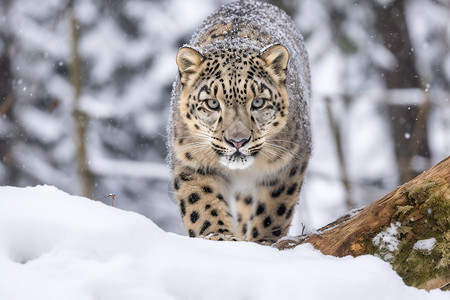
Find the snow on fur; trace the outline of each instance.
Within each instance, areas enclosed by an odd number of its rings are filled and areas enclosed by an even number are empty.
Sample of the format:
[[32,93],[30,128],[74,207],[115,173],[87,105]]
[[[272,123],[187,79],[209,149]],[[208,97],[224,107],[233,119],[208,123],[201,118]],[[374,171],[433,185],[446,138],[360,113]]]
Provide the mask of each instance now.
[[[311,83],[308,59],[303,38],[292,19],[283,11],[277,7],[267,3],[253,0],[231,2],[222,6],[208,17],[192,36],[188,46],[203,54],[217,50],[226,51],[235,51],[239,49],[256,51],[261,53],[271,45],[280,44],[286,47],[289,53],[289,62],[287,70],[286,86],[288,90],[291,120],[301,120],[303,130],[302,134],[303,138],[300,142],[305,149],[311,149],[310,123],[309,116],[310,108],[309,104],[311,92]],[[221,39],[215,39],[212,43],[206,42],[204,37],[208,37],[210,28],[218,24],[233,24],[234,28]],[[179,114],[179,100],[182,86],[178,78],[173,86],[171,101],[172,119],[176,119],[175,114]],[[258,38],[246,36],[240,38],[239,33],[249,29],[256,34]],[[168,131],[169,136],[173,135],[172,129],[169,124]],[[169,163],[172,154],[169,149]]]

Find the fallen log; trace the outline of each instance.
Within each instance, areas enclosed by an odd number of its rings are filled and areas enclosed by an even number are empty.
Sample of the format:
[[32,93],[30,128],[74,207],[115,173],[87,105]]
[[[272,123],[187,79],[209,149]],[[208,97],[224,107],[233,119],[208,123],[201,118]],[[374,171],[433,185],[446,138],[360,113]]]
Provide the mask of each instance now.
[[340,257],[348,255],[357,256],[369,254],[377,256],[391,264],[393,268],[403,279],[406,284],[428,290],[439,288],[446,290],[450,289],[450,156],[428,170],[398,188],[382,198],[363,208],[351,211],[346,215],[310,234],[294,237],[287,237],[279,241],[274,246],[281,250],[290,249],[304,243],[310,243],[324,254]]

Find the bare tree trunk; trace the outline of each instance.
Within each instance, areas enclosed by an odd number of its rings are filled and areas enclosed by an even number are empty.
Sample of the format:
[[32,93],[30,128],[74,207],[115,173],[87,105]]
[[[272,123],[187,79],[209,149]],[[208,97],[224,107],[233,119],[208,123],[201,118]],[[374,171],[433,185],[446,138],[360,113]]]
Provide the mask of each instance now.
[[[387,89],[422,88],[418,72],[415,65],[416,61],[411,41],[409,35],[405,13],[405,0],[395,0],[388,4],[381,4],[376,1],[371,2],[376,16],[376,29],[380,38],[396,59],[395,65],[393,68],[382,70]],[[427,114],[422,113],[424,111],[422,107],[413,103],[407,104],[399,104],[394,102],[407,102],[409,99],[392,99],[393,101],[388,104],[388,112],[391,124],[391,130],[395,146],[395,153],[399,170],[401,183],[408,181],[417,175],[423,170],[417,170],[410,164],[415,156],[422,157],[425,162],[429,163],[430,153],[426,131],[426,122]],[[418,120],[420,116],[424,120]],[[425,169],[430,166],[428,164]]]
[[13,114],[12,109],[15,99],[12,87],[13,76],[10,70],[10,58],[6,50],[0,57],[0,118],[4,118],[4,120],[11,124],[10,128],[11,130],[0,135],[0,158],[5,170],[5,175],[6,181],[2,184],[14,185],[18,175],[18,171],[14,163],[12,147],[14,143],[16,133],[13,125]]
[[325,254],[341,257],[348,255],[357,256],[367,254],[375,255],[390,263],[407,284],[420,288],[430,289],[450,287],[450,156],[428,170],[390,193],[384,197],[361,209],[353,211],[320,229],[315,233],[294,238],[285,238],[276,243],[276,247],[281,250],[292,248],[300,244],[309,243]]
[[[11,66],[11,48],[13,44],[13,40],[10,32],[0,31],[0,39],[3,46],[3,52],[0,52],[0,116],[9,126],[7,132],[3,132],[0,136],[0,161],[3,165],[5,172],[4,176],[5,180],[4,182],[0,181],[0,185],[16,185],[19,175],[19,171],[16,166],[14,159],[13,146],[20,133],[20,129],[16,126],[14,126],[14,117],[13,108],[16,100],[13,88],[14,75]],[[0,4],[5,14],[5,18],[9,9],[10,1],[4,1]]]
[[88,115],[79,108],[79,100],[82,89],[82,62],[80,56],[78,47],[79,41],[79,26],[73,11],[73,9],[70,9],[71,26],[72,36],[72,63],[70,71],[71,73],[71,79],[74,90],[74,109],[73,114],[75,126],[76,145],[77,145],[76,157],[79,179],[82,195],[91,199],[93,195],[93,187],[94,177],[89,168],[87,154],[86,139],[87,129],[89,121]]

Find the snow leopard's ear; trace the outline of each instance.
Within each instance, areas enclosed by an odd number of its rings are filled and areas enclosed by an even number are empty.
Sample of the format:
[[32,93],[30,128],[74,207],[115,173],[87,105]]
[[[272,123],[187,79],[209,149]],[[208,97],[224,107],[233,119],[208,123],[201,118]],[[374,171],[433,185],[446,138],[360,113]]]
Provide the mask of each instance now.
[[266,64],[265,66],[267,71],[280,83],[284,82],[286,78],[287,72],[287,68],[289,60],[289,53],[287,49],[281,44],[278,44],[271,46],[264,51],[261,55],[262,59],[264,60]]
[[176,60],[180,74],[180,79],[182,84],[185,85],[188,81],[191,75],[197,71],[201,64],[203,60],[203,56],[197,51],[189,47],[182,47],[177,54]]

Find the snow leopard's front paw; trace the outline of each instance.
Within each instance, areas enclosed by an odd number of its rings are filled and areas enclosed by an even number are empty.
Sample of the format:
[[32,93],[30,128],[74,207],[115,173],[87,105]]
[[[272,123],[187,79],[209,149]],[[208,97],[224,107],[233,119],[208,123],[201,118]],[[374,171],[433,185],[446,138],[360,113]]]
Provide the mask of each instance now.
[[246,241],[246,239],[242,237],[231,235],[226,235],[219,233],[211,233],[205,236],[199,236],[202,238],[210,240],[219,241]]

